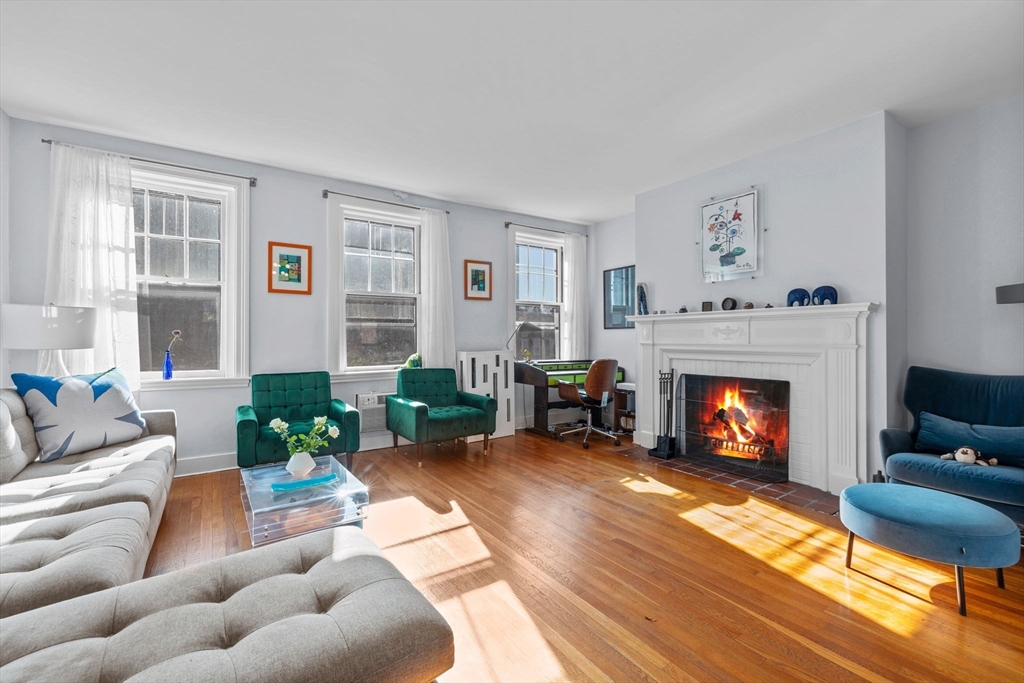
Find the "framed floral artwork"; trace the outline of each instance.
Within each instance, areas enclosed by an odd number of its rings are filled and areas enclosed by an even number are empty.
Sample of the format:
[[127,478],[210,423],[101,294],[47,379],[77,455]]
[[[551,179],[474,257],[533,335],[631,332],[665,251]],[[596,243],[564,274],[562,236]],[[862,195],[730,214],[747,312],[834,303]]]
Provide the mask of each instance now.
[[311,265],[312,247],[308,245],[268,242],[268,292],[275,293],[302,294],[311,295]]
[[701,206],[701,255],[702,277],[704,282],[715,282],[745,275],[753,275],[758,269],[758,190],[751,189],[743,193],[711,201]]
[[464,298],[471,300],[492,300],[492,262],[465,260],[464,265]]

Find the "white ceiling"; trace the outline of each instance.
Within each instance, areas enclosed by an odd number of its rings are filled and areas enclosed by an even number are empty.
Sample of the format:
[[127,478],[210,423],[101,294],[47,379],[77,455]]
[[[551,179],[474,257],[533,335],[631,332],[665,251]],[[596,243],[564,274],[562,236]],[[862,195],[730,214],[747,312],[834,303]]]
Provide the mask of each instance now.
[[4,2],[0,3],[0,104],[11,116],[65,125],[393,188],[416,194],[586,223],[631,212],[635,194],[888,109],[912,126],[1024,92],[1024,2],[956,2],[485,3],[169,2]]

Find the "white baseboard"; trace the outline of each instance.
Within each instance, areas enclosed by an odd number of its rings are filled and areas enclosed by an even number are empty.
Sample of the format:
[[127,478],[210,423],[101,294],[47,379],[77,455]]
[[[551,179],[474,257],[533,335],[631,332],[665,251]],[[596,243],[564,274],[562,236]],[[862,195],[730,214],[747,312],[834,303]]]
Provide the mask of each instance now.
[[235,452],[230,453],[214,454],[178,459],[176,464],[175,477],[182,477],[237,468],[237,458]]

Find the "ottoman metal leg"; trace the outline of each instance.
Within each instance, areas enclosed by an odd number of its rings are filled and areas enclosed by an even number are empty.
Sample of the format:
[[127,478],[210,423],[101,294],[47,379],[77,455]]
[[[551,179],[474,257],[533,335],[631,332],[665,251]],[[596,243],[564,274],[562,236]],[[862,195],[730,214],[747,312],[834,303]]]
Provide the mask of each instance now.
[[1003,568],[997,568],[996,570],[997,584],[1000,589],[1005,589],[1005,584],[1004,579]]
[[848,534],[848,544],[846,556],[846,568],[851,568],[852,557],[853,551],[854,541],[856,537],[854,533],[851,530]]
[[955,565],[956,586],[958,603],[959,609],[959,613],[963,616],[967,616],[966,606],[966,602],[963,567],[959,565]]

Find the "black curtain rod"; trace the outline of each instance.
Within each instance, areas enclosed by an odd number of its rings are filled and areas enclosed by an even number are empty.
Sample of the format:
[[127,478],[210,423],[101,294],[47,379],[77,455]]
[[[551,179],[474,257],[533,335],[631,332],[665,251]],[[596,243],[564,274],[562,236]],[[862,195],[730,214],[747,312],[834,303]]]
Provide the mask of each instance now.
[[[257,178],[255,177],[229,173],[196,167],[177,164],[146,158],[142,158],[130,156],[129,159],[137,161],[148,162],[170,167],[218,174],[232,177],[248,179],[250,187],[255,187],[257,184]],[[53,139],[40,139],[43,144],[53,144]]]
[[587,239],[588,234],[571,232],[562,230],[558,230],[533,226],[508,221],[504,223],[507,230],[511,225],[515,225],[529,229],[534,230],[546,231],[564,235],[567,234],[577,234]]
[[[324,199],[327,199],[329,194],[333,194],[370,201],[406,208],[410,208],[418,210],[424,210],[428,207],[423,207],[398,203],[384,200],[350,194],[324,189],[322,195]],[[450,211],[445,210],[445,214],[450,214]]]

